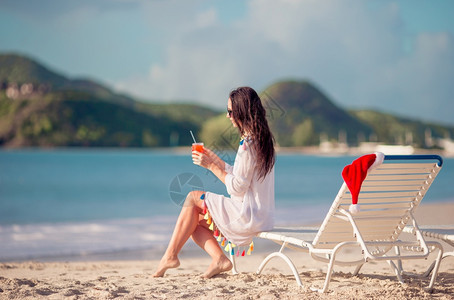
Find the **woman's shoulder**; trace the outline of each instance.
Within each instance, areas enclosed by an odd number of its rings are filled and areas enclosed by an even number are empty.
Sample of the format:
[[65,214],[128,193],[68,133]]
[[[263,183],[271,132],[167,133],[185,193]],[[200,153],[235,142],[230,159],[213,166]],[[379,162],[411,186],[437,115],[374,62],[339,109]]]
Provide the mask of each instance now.
[[253,158],[255,155],[255,148],[253,147],[254,139],[249,137],[245,137],[243,138],[242,138],[239,144],[238,154],[246,153],[247,154],[246,156],[248,157],[252,155]]
[[240,147],[240,149],[245,150],[249,149],[253,141],[252,138],[251,138],[247,136],[243,136],[240,141],[239,143]]

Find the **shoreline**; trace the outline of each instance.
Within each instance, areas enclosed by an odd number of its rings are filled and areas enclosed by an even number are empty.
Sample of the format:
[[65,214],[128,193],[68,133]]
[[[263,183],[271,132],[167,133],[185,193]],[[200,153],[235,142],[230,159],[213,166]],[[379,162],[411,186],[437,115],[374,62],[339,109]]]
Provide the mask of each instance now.
[[[21,147],[17,148],[13,147],[0,147],[0,151],[8,152],[21,151],[103,151],[132,151],[145,152],[149,151],[171,153],[181,155],[186,155],[191,152],[191,146],[156,147],[71,147]],[[357,156],[380,151],[380,149],[361,149],[357,147],[336,147],[328,149],[328,150],[320,148],[320,146],[306,146],[284,147],[276,146],[275,148],[277,154],[290,155],[295,155],[299,154],[304,155],[327,156]],[[399,152],[399,154],[422,155],[428,154],[439,155],[445,158],[454,158],[454,153],[441,149],[434,149],[412,148],[412,153],[405,153]],[[406,147],[408,146],[396,145],[383,145],[381,146],[389,147],[388,150],[394,152],[400,150],[393,150],[393,147]],[[221,151],[234,152],[230,147],[225,149],[218,149]],[[388,153],[388,155],[396,154],[398,153]],[[404,152],[408,152],[407,148]]]

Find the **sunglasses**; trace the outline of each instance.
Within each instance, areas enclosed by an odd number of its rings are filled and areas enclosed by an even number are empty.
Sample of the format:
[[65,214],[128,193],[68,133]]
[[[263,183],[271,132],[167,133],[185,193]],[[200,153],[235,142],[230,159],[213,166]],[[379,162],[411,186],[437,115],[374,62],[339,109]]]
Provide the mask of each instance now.
[[230,118],[232,114],[232,110],[228,109],[227,108],[227,112],[229,116]]

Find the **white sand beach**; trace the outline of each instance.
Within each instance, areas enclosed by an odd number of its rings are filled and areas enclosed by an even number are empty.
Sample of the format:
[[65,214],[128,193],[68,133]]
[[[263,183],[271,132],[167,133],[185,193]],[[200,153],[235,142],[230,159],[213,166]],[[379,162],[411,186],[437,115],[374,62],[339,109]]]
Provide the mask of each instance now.
[[[201,276],[210,263],[210,258],[202,253],[200,257],[193,257],[183,251],[180,258],[181,264],[180,268],[168,270],[164,278],[155,278],[151,276],[159,261],[129,261],[103,260],[92,262],[43,262],[33,261],[0,263],[0,299],[167,299],[183,298],[188,299],[211,299],[215,298],[256,299],[408,299],[454,299],[454,257],[449,257],[443,260],[433,292],[429,293],[424,290],[430,279],[413,276],[404,276],[405,284],[400,284],[386,262],[368,263],[362,269],[359,276],[351,276],[352,268],[335,268],[328,294],[321,294],[311,291],[309,287],[321,287],[325,277],[326,266],[311,259],[307,254],[293,251],[286,252],[293,259],[305,287],[298,287],[289,267],[279,259],[272,260],[261,275],[256,275],[255,271],[268,250],[262,247],[249,256],[237,259],[239,275],[233,275],[229,272],[218,275],[210,279],[203,279]],[[454,203],[423,204],[417,211],[416,217],[420,224],[453,224]],[[422,274],[431,263],[432,255],[428,260],[404,262],[404,269],[410,272]],[[445,251],[453,250],[445,245]]]

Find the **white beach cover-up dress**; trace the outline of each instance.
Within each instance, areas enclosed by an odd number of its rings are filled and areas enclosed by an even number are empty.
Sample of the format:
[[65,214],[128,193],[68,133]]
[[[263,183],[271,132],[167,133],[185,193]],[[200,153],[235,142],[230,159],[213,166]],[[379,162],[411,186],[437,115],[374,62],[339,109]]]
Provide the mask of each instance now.
[[249,245],[256,234],[262,231],[271,230],[274,225],[274,212],[275,208],[274,195],[274,165],[270,172],[262,179],[258,179],[258,171],[256,167],[256,157],[249,141],[244,139],[240,143],[235,159],[234,165],[225,164],[225,170],[227,174],[225,178],[225,184],[230,198],[225,196],[209,192],[205,192],[205,202],[209,212],[216,226],[221,232],[223,236],[236,245],[241,246]]

